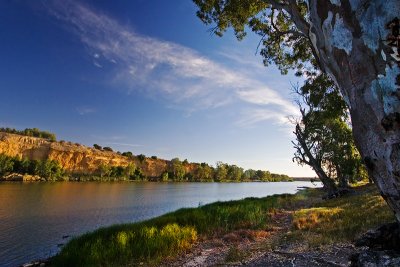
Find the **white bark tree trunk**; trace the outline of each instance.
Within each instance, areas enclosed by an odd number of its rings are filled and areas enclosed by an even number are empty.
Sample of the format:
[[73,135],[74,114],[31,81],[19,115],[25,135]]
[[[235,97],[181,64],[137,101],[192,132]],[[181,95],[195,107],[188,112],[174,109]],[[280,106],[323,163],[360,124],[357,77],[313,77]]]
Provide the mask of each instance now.
[[340,89],[349,106],[353,125],[353,132],[356,143],[368,169],[370,175],[379,188],[381,194],[395,213],[398,222],[400,222],[400,79],[400,60],[398,52],[400,48],[399,23],[400,13],[400,0],[332,0],[328,1],[314,0],[309,0],[309,19],[311,26],[308,34],[313,44],[314,52],[323,70],[328,73]]

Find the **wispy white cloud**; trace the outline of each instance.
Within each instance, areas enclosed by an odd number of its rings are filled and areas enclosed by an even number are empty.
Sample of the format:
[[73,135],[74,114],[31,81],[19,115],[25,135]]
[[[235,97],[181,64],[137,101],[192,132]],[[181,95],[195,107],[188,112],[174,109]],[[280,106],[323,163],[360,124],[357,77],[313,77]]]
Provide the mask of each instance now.
[[97,112],[96,111],[95,109],[90,107],[84,106],[80,107],[77,107],[76,110],[80,115],[85,115],[93,113]]
[[284,116],[282,112],[273,110],[274,109],[262,108],[249,108],[251,109],[244,110],[242,113],[242,118],[236,122],[238,126],[247,127],[263,121],[273,120],[278,125],[282,125],[280,126],[286,125],[287,120],[285,116]]
[[[52,1],[46,3],[48,11],[59,20],[63,21],[68,28],[79,37],[93,58],[94,65],[100,68],[109,63],[115,72],[113,82],[119,85],[123,84],[128,90],[143,90],[150,95],[167,98],[170,106],[185,105],[190,112],[201,109],[216,108],[232,104],[236,104],[240,101],[256,105],[254,113],[247,117],[247,124],[256,123],[263,120],[272,120],[279,121],[294,111],[293,105],[260,81],[248,74],[223,65],[203,56],[195,50],[175,43],[141,35],[110,17],[75,1]],[[254,62],[240,59],[239,55],[232,54],[230,59],[254,66]],[[270,114],[261,116],[257,106],[265,106],[272,110]]]

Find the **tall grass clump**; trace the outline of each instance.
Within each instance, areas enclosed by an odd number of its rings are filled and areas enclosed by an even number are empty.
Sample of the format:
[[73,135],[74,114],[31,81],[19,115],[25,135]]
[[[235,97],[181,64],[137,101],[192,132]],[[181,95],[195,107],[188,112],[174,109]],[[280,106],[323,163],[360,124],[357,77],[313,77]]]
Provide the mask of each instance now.
[[156,261],[165,256],[170,256],[189,249],[197,239],[197,232],[193,227],[185,226],[183,227],[176,224],[168,224],[160,228],[154,227],[148,227],[139,223],[140,224],[124,225],[101,229],[92,233],[84,235],[69,242],[59,255],[54,258],[51,265],[60,266],[121,266],[128,263],[134,264],[138,264],[142,261],[151,260]]

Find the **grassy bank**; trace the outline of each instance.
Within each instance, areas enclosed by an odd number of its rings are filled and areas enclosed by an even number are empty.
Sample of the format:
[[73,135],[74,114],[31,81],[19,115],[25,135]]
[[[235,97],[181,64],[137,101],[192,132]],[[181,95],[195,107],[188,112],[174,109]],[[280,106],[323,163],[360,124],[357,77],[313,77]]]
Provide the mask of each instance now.
[[383,201],[372,187],[357,188],[358,194],[334,200],[321,201],[321,190],[312,189],[304,190],[294,195],[283,195],[260,198],[250,198],[238,201],[218,202],[196,208],[181,209],[153,219],[138,223],[112,226],[89,233],[70,241],[57,256],[52,259],[52,266],[118,266],[135,265],[141,263],[152,265],[156,265],[164,258],[170,258],[191,248],[196,242],[225,234],[238,229],[267,229],[273,224],[272,219],[276,214],[282,211],[293,211],[292,230],[287,235],[289,242],[301,239],[313,246],[350,239],[362,232],[385,221],[390,221],[394,219]]

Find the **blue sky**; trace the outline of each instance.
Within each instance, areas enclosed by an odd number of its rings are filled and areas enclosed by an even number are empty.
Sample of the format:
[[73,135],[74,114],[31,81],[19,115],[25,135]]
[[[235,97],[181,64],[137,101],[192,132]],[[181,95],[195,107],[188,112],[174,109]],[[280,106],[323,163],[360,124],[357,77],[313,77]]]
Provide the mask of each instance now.
[[81,143],[90,146],[95,143],[122,151],[126,151],[169,159],[176,157],[195,162],[207,162],[211,164],[221,161],[247,168],[260,169],[297,176],[314,176],[309,168],[301,168],[291,161],[293,149],[290,141],[294,138],[286,116],[298,114],[290,88],[299,81],[292,74],[284,76],[273,66],[266,68],[262,65],[262,58],[255,54],[259,38],[250,33],[244,41],[238,42],[229,31],[222,39],[209,33],[208,28],[195,16],[196,8],[190,0],[62,1],[17,1],[0,1],[0,87],[2,99],[0,107],[0,125],[17,128],[36,127],[54,132],[58,138]]

